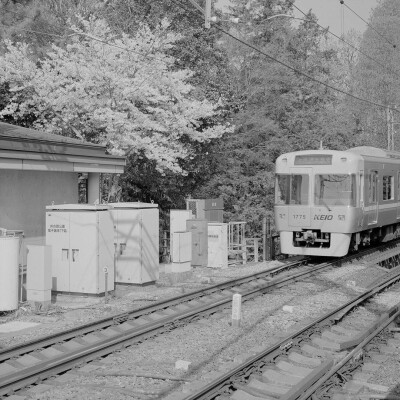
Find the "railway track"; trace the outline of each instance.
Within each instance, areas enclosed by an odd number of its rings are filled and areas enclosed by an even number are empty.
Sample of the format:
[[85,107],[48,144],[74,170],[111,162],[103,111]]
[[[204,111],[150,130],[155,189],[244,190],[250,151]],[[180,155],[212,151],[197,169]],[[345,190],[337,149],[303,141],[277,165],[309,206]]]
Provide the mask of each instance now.
[[20,344],[9,348],[0,350],[0,362],[34,351],[39,348],[43,348],[78,337],[110,327],[116,328],[118,325],[126,321],[136,320],[143,317],[162,312],[167,309],[215,294],[221,294],[228,295],[235,293],[243,286],[251,282],[265,279],[269,282],[275,276],[284,272],[298,268],[308,263],[308,259],[304,258],[296,261],[290,261],[281,266],[268,270],[208,287],[208,288],[195,291],[160,302],[145,307],[109,317],[87,324],[25,343]]
[[[378,293],[395,284],[400,287],[400,267],[396,267],[390,271],[383,281],[376,283],[356,298],[321,317],[307,326],[294,333],[237,366],[195,393],[185,397],[185,400],[210,400],[214,399],[223,400],[287,400],[328,399],[332,395],[331,390],[333,386],[336,393],[341,393],[339,399],[355,399],[352,385],[345,386],[346,380],[351,380],[349,371],[353,373],[359,368],[364,355],[364,348],[400,315],[400,303],[376,320],[371,321],[366,329],[351,329],[342,326],[341,322],[357,307],[366,302]],[[339,379],[348,373],[347,379]],[[342,387],[337,382],[338,380],[342,382]],[[400,334],[398,340],[400,347]]]
[[[333,267],[344,260],[321,263],[317,265],[305,266],[294,273],[280,277],[280,273],[297,268],[307,262],[306,260],[292,262],[280,267],[228,282],[210,287],[204,290],[177,297],[164,302],[127,313],[122,314],[55,335],[0,351],[0,396],[6,396],[35,383],[68,370],[78,364],[91,361],[125,347],[214,313],[224,308],[230,308],[233,293],[241,293],[245,300],[316,273]],[[347,258],[361,257],[358,255]]]

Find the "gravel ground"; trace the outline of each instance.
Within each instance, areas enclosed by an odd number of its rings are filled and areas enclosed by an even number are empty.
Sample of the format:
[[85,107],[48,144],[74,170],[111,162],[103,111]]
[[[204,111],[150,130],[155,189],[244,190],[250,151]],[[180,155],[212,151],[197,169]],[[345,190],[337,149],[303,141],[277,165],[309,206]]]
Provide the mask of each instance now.
[[0,325],[12,321],[16,321],[38,323],[36,327],[9,333],[0,333],[0,348],[5,348],[43,336],[62,331],[109,316],[144,307],[159,301],[194,291],[232,279],[241,277],[275,267],[283,263],[276,261],[270,262],[250,263],[233,267],[227,269],[195,268],[192,273],[180,274],[172,274],[160,273],[160,278],[155,284],[142,286],[130,286],[118,285],[115,292],[114,296],[110,296],[107,305],[104,298],[92,297],[84,297],[58,296],[56,302],[52,304],[49,310],[45,312],[38,312],[27,303],[22,304],[18,311],[0,314]]
[[[264,348],[268,347],[289,334],[295,329],[306,324],[324,312],[335,307],[337,302],[346,302],[349,298],[335,289],[330,289],[308,283],[297,283],[296,288],[283,288],[275,292],[244,303],[242,309],[243,318],[241,327],[237,328],[230,326],[230,313],[220,313],[211,318],[202,320],[158,337],[105,358],[106,365],[100,366],[99,371],[120,370],[122,364],[125,370],[137,372],[139,367],[141,373],[155,374],[177,378],[182,377],[191,381],[202,381],[204,385],[218,374],[231,367],[235,362],[239,362]],[[68,399],[71,394],[71,390],[75,391],[75,398],[85,397],[89,399],[105,399],[108,394],[87,393],[87,388],[79,385],[101,383],[111,387],[121,383],[134,391],[156,391],[163,387],[165,391],[160,398],[164,397],[170,392],[188,390],[192,385],[167,384],[147,379],[132,379],[117,377],[101,377],[94,381],[92,377],[73,375],[66,392],[61,392],[59,387],[36,398],[39,399]],[[190,367],[187,372],[175,369],[175,363],[179,360],[189,361]],[[282,310],[284,305],[293,307],[292,312]],[[126,398],[123,394],[115,399]]]
[[[54,386],[38,386],[29,392],[29,399],[110,399],[137,399],[164,398],[177,399],[209,381],[238,363],[287,336],[295,330],[310,323],[313,319],[347,301],[385,273],[382,269],[353,264],[349,264],[311,278],[304,282],[297,282],[242,304],[242,325],[234,329],[230,324],[230,310],[215,314],[209,318],[201,320],[113,354],[79,369],[63,375],[54,381]],[[42,325],[38,328],[14,337],[0,337],[0,347],[31,339],[43,333],[50,334],[49,329],[60,330],[106,315],[146,305],[152,301],[174,296],[209,285],[276,266],[278,262],[231,267],[224,270],[197,269],[180,282],[163,273],[156,285],[139,288],[121,288],[107,306],[98,302],[79,309],[53,308],[55,314],[34,315],[29,309],[1,318],[0,322],[7,320],[41,321]],[[380,296],[376,308],[383,308],[389,303],[395,302],[396,295],[390,295],[388,291]],[[373,320],[376,316],[374,312],[361,308],[356,312],[364,312],[365,321]],[[175,368],[180,359],[190,364],[188,370]],[[111,372],[134,376],[93,376],[88,374],[104,375]],[[185,383],[171,380],[172,378],[189,380]]]

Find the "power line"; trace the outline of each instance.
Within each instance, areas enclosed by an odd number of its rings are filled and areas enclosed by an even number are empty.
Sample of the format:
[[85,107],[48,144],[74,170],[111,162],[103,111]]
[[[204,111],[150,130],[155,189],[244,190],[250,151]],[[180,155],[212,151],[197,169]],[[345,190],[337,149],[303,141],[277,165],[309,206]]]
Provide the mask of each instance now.
[[[361,98],[336,87],[330,85],[303,72],[270,55],[262,50],[251,44],[233,35],[217,25],[214,25],[215,29],[216,29],[222,32],[226,35],[261,54],[273,61],[296,73],[305,77],[332,90],[336,91],[340,93],[362,102],[392,111],[399,112],[399,111],[395,109],[376,102]],[[190,10],[185,6],[178,0],[171,0],[176,4],[183,8],[187,11],[191,12],[194,10]]]
[[339,0],[341,5],[343,5],[359,18],[369,27],[374,31],[388,43],[394,48],[398,47],[397,46],[397,45],[388,40],[386,37],[377,30],[370,24],[366,21],[359,15],[347,5],[344,1],[345,0]]
[[[303,72],[270,55],[247,42],[243,40],[238,38],[221,28],[216,25],[216,28],[237,41],[251,48],[257,52],[261,54],[283,66],[307,78],[328,88],[353,98],[360,101],[376,106],[388,109],[388,107],[382,104],[378,103],[365,99],[359,97],[347,92],[343,90],[330,85]],[[392,111],[398,111],[394,109]]]
[[[366,57],[387,71],[394,74],[395,75],[400,78],[400,74],[395,71],[392,69],[390,69],[385,65],[358,48],[345,40],[344,40],[343,36],[341,37],[338,36],[334,33],[329,30],[329,28],[325,28],[322,26],[317,22],[312,20],[307,21],[312,22],[319,26],[319,27],[347,45],[353,49]],[[299,8],[292,2],[291,1],[292,6],[305,16],[307,17],[307,14]],[[342,14],[343,22],[344,24],[344,17]]]
[[153,59],[160,61],[164,61],[164,59],[155,56],[150,54],[144,54],[137,51],[120,46],[95,37],[88,34],[82,32],[78,32],[74,31],[74,33],[66,35],[62,35],[49,33],[41,31],[23,29],[19,29],[22,31],[39,34],[56,37],[60,38],[65,39],[72,36],[78,35],[85,36],[93,40],[107,45],[111,47],[114,47],[127,52],[130,53],[136,54],[144,58],[148,58]]

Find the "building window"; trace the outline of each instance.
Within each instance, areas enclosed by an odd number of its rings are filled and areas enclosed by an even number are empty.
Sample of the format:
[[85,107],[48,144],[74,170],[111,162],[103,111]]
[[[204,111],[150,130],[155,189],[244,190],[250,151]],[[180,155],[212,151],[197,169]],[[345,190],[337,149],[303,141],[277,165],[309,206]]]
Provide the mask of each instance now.
[[393,200],[394,198],[394,177],[392,176],[383,176],[383,200]]

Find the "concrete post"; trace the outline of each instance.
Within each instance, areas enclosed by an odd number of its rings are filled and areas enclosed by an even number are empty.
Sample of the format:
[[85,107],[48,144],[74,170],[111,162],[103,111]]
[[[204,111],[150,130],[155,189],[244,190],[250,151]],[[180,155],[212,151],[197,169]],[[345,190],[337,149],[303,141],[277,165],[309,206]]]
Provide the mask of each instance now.
[[240,327],[241,323],[241,311],[242,299],[242,295],[238,294],[234,294],[233,296],[232,305],[232,327]]
[[93,204],[96,200],[100,202],[101,204],[100,197],[100,173],[89,173],[88,176],[88,196],[87,194],[88,202],[89,204]]

